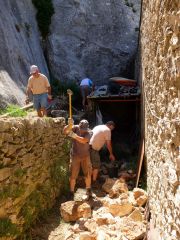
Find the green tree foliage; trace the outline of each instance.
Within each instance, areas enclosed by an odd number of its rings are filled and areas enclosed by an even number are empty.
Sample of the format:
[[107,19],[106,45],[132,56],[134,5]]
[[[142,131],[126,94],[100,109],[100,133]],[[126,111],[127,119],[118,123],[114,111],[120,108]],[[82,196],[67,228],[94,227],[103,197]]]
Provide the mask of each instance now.
[[37,10],[37,14],[36,17],[38,22],[38,26],[40,30],[42,37],[45,39],[49,32],[49,26],[51,23],[51,18],[54,13],[54,9],[53,7],[52,0],[32,0],[33,3]]

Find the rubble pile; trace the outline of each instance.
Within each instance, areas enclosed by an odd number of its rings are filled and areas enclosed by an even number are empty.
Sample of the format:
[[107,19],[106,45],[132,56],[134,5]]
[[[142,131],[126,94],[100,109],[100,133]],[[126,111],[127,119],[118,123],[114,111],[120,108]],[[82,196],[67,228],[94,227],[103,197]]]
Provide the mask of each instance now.
[[[56,230],[51,233],[49,240],[113,240],[139,240],[144,238],[146,231],[145,207],[148,197],[146,191],[139,188],[134,188],[133,191],[129,191],[126,183],[123,178],[111,179],[113,178],[107,178],[103,186],[95,191],[96,195],[88,201],[84,201],[79,199],[75,201],[68,201],[61,204],[60,209],[61,216],[65,223],[60,225]],[[105,192],[103,197],[99,194],[101,191]],[[62,230],[66,227],[65,231]]]

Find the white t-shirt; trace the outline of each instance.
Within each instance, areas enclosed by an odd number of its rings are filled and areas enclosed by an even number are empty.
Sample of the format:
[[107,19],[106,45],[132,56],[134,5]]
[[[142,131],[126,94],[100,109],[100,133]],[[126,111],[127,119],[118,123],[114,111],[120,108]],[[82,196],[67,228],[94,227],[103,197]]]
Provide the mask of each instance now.
[[99,125],[95,127],[94,127],[92,131],[93,133],[92,138],[91,136],[90,142],[89,144],[91,145],[93,149],[99,151],[103,146],[106,142],[106,141],[110,141],[111,139],[111,130],[105,125]]

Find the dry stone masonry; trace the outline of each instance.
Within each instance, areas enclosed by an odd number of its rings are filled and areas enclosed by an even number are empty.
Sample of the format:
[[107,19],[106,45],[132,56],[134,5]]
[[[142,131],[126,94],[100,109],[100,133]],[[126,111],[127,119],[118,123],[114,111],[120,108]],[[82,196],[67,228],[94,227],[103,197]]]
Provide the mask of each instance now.
[[151,224],[150,239],[163,240],[175,240],[180,239],[180,188],[179,184],[180,168],[180,78],[180,64],[179,60],[180,52],[180,41],[179,28],[180,20],[179,16],[180,2],[177,0],[150,0],[148,1],[143,1],[142,12],[141,37],[141,49],[142,79],[144,91],[145,119],[145,152],[147,160],[148,186],[148,191],[150,198]]
[[35,118],[30,119],[28,118],[12,118],[8,119],[0,120],[0,202],[0,239],[13,239],[30,226],[30,225],[37,217],[40,214],[52,206],[55,201],[55,198],[67,187],[68,179],[67,168],[69,160],[69,152],[68,143],[62,134],[62,130],[65,123],[63,118],[58,118],[54,119],[50,118],[43,118],[45,119]]

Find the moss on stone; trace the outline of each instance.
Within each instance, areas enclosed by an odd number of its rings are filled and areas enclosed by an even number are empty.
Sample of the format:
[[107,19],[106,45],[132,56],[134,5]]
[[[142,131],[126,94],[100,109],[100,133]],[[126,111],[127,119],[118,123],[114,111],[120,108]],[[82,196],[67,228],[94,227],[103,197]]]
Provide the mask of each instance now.
[[51,174],[52,182],[55,186],[59,186],[61,185],[63,190],[66,190],[68,185],[68,160],[66,156],[63,157],[65,158],[57,158],[54,164],[51,169]]
[[41,194],[36,190],[34,191],[33,191],[27,199],[26,202],[21,209],[20,214],[19,212],[19,217],[23,216],[22,217],[24,218],[25,224],[24,228],[27,229],[28,229],[36,218],[37,218],[38,214],[42,209],[41,198]]
[[16,198],[22,195],[22,193],[23,195],[25,191],[25,187],[23,185],[19,186],[15,185],[11,185],[6,187],[5,187],[0,190],[0,199],[5,200],[3,199],[10,198],[14,199]]
[[[19,216],[24,218],[25,224],[24,229],[28,229],[32,224],[34,220],[46,213],[49,208],[52,207],[52,201],[49,201],[49,197],[54,194],[55,190],[57,192],[58,187],[64,194],[69,187],[68,167],[69,163],[69,150],[70,148],[69,141],[65,141],[63,145],[63,152],[65,152],[64,156],[62,157],[58,157],[52,156],[52,159],[54,159],[54,163],[51,167],[50,173],[51,177],[49,182],[45,182],[44,185],[39,184],[36,188],[36,190],[32,192],[30,196],[26,199],[26,203],[24,205],[21,209]],[[52,153],[52,155],[56,155],[54,154]]]
[[19,233],[19,231],[16,224],[13,224],[10,219],[6,218],[0,218],[0,237],[4,237],[17,236]]
[[15,170],[14,175],[16,177],[20,178],[24,175],[26,174],[27,170],[20,168],[19,168]]
[[62,148],[66,155],[67,153],[69,155],[71,144],[71,143],[67,138],[64,142],[64,145],[63,143]]

